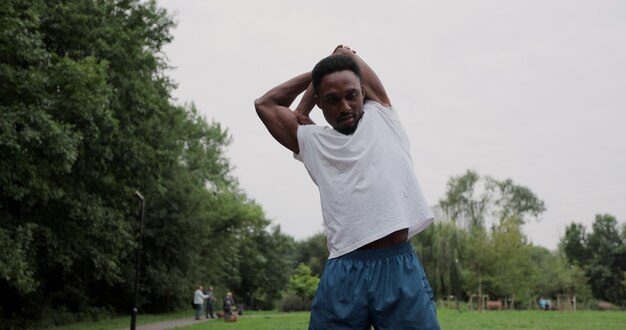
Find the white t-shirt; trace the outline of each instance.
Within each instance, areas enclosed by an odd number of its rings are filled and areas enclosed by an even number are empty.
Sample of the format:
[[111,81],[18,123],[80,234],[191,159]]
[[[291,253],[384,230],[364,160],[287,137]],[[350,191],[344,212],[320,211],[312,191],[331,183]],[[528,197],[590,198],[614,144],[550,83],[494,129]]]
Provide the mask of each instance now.
[[313,125],[298,126],[297,136],[300,153],[293,157],[303,162],[311,178],[318,187],[320,194],[322,213],[327,232],[327,243],[330,254],[328,258],[335,258],[350,252],[400,229],[409,228],[409,238],[418,233],[432,223],[433,215],[426,202],[416,177],[411,159],[409,141],[395,110],[391,107],[385,107],[375,101],[366,101],[363,108],[364,113],[353,135],[344,135],[329,127]]

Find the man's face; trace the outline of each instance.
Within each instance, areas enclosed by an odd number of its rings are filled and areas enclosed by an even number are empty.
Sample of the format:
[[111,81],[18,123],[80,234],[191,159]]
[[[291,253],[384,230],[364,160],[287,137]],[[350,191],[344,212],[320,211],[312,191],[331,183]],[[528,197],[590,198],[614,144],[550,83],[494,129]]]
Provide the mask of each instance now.
[[364,94],[360,80],[352,71],[346,70],[324,75],[320,82],[318,93],[316,97],[317,105],[323,112],[325,119],[333,128],[341,133],[348,135],[353,133],[356,129],[358,122],[363,113]]

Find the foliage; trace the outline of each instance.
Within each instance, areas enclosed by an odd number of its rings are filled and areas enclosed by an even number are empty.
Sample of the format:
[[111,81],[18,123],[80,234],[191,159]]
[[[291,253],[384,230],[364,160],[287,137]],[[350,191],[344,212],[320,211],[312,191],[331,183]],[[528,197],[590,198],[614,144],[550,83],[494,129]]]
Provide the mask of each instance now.
[[565,236],[561,240],[560,247],[572,265],[582,268],[589,279],[594,298],[608,301],[615,304],[622,305],[626,302],[626,278],[625,274],[626,266],[626,231],[623,226],[621,235],[615,217],[608,214],[597,214],[593,223],[591,232],[587,235],[582,224],[571,223],[567,228]]
[[426,269],[429,280],[433,290],[439,297],[447,297],[451,296],[464,297],[461,277],[462,267],[460,253],[464,251],[462,246],[467,239],[467,233],[459,228],[451,222],[435,222],[434,224],[413,238],[412,242],[417,254],[420,258],[424,268]]
[[224,151],[232,140],[226,129],[199,116],[194,105],[173,105],[170,93],[175,86],[165,74],[167,66],[160,48],[171,40],[172,19],[153,0],[42,1],[7,0],[0,3],[0,155],[0,246],[4,252],[0,258],[0,323],[18,327],[26,326],[21,320],[57,322],[76,321],[130,310],[139,230],[138,221],[139,207],[133,192],[140,191],[146,198],[138,300],[139,312],[161,312],[186,307],[195,286],[200,283],[234,291],[241,298],[251,291],[269,302],[278,299],[291,273],[293,242],[276,228],[268,232],[269,223],[260,207],[239,190]]
[[321,276],[323,272],[329,254],[326,235],[323,231],[312,236],[305,240],[296,243],[296,265],[301,263],[306,265],[310,268],[313,275]]
[[299,297],[306,299],[312,299],[315,294],[317,287],[319,283],[320,279],[319,277],[311,274],[311,269],[307,266],[303,264],[299,264],[295,272],[290,278],[288,288]]
[[520,226],[521,221],[515,217],[503,218],[501,223],[492,230],[492,249],[494,252],[494,267],[496,276],[493,277],[493,282],[494,290],[507,297],[527,301],[535,296],[534,288],[531,281],[532,277],[536,271],[536,267],[532,264],[529,251],[530,247],[527,243]]
[[312,300],[303,298],[299,296],[291,294],[288,294],[281,300],[280,305],[280,312],[310,311],[311,309]]
[[240,264],[239,268],[241,280],[240,284],[233,286],[235,292],[246,298],[246,304],[249,308],[269,310],[275,307],[275,302],[279,300],[283,291],[287,285],[293,266],[293,260],[294,242],[292,238],[281,233],[279,226],[275,226],[272,231],[268,232],[261,227],[253,228],[239,239],[239,248]]
[[482,177],[475,171],[467,170],[465,174],[451,178],[448,182],[445,196],[440,200],[438,205],[445,214],[446,218],[467,228],[479,226],[484,226],[486,221],[495,225],[504,219],[514,217],[524,223],[528,217],[536,217],[545,210],[545,204],[531,190],[526,187],[515,184],[511,179],[497,180],[489,176]]
[[[474,294],[487,294],[492,299],[507,299],[516,306],[525,308],[540,295],[551,297],[561,294],[576,295],[579,301],[589,301],[593,298],[589,277],[583,268],[576,264],[569,264],[566,257],[585,260],[588,250],[586,246],[587,239],[581,226],[569,226],[561,246],[574,253],[551,252],[546,249],[529,244],[521,229],[527,216],[537,217],[545,208],[543,203],[530,189],[516,184],[510,179],[499,181],[487,176],[482,179],[476,172],[468,171],[463,175],[449,179],[446,195],[440,202],[439,207],[449,219],[440,220],[413,239],[413,243],[428,275],[435,294],[438,298],[454,297],[462,301]],[[487,228],[484,222],[489,219],[492,225]],[[612,230],[613,242],[616,236]]]
[[590,252],[587,248],[587,243],[586,241],[587,237],[584,226],[582,224],[572,223],[567,226],[564,237],[560,240],[560,248],[568,258],[569,262],[580,265],[584,265],[589,262]]

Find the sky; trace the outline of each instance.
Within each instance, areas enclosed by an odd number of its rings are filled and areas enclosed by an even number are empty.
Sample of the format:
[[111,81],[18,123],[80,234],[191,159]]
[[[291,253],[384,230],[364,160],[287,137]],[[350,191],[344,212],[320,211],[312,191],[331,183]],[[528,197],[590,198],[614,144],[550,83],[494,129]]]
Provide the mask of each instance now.
[[[435,205],[443,196],[449,179],[470,169],[501,180],[508,178],[528,188],[546,203],[547,211],[523,227],[529,242],[555,250],[569,223],[578,222],[590,227],[597,213],[614,215],[622,225],[626,220],[626,28],[626,1],[589,0],[531,1],[269,1],[224,1],[161,0],[157,3],[173,14],[178,26],[172,30],[173,42],[162,49],[172,67],[167,74],[179,85],[173,94],[176,103],[193,103],[208,121],[217,121],[227,128],[234,140],[226,151],[242,190],[262,206],[269,219],[285,233],[301,240],[323,230],[318,191],[302,164],[271,137],[254,112],[253,100],[278,84],[309,70],[340,43],[352,47],[378,74],[409,136],[415,170],[429,205]],[[317,124],[326,124],[318,108],[310,114]]]

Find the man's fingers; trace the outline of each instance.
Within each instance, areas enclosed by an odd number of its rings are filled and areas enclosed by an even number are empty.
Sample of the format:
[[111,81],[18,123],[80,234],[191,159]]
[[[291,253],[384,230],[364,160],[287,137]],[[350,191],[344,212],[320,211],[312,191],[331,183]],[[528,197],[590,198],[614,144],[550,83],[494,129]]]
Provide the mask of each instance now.
[[341,51],[339,50],[346,50],[351,52],[355,54],[356,54],[356,51],[351,49],[350,46],[346,45],[340,44],[335,49],[332,54],[337,54]]

